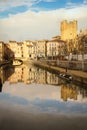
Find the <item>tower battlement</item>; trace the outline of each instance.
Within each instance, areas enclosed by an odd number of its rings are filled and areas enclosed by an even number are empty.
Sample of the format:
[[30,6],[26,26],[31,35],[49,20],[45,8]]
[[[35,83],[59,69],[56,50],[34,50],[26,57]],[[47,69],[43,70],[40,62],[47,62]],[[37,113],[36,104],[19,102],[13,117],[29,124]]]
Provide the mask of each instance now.
[[68,20],[65,20],[61,22],[61,29],[60,27],[61,33],[61,39],[64,40],[68,40],[75,39],[75,38],[77,34],[77,21],[76,20],[68,22],[66,21]]

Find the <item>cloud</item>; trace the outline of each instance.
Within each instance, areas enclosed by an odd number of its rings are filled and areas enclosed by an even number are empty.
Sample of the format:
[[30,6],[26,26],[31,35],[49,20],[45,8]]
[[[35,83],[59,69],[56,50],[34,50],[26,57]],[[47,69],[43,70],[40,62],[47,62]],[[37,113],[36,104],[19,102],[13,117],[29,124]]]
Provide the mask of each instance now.
[[[45,86],[42,84],[34,84],[30,85],[32,84],[28,85],[30,84],[17,83],[15,88],[15,84],[11,84],[11,85],[10,87],[9,82],[5,82],[4,86],[3,84],[3,90],[2,88],[3,93],[7,93],[8,95],[7,94],[6,98],[9,98],[9,94],[11,98],[12,94],[15,98],[15,96],[19,97],[20,100],[20,98],[27,99],[24,101],[29,100],[27,101],[32,100],[36,100],[38,99],[43,100],[47,100],[45,99],[49,100],[53,100],[57,101],[60,100],[60,91],[61,91],[60,87],[54,87],[51,85],[45,85]],[[39,85],[39,89],[38,87]],[[20,94],[19,92],[20,90]]]
[[0,31],[0,40],[8,41],[9,40],[15,40],[19,41],[29,39],[34,40],[39,39],[49,39],[54,36],[56,35],[60,35],[60,23],[61,21],[66,19],[69,20],[78,20],[79,30],[82,29],[87,29],[87,16],[85,12],[87,12],[87,5],[83,6],[82,4],[82,6],[70,8],[62,8],[57,10],[49,11],[41,11],[37,12],[31,11],[27,11],[27,12],[14,15],[12,15],[10,14],[8,18],[0,19],[0,29],[3,31]]
[[68,7],[73,7],[77,5],[77,3],[67,2],[66,5]]
[[50,2],[55,2],[57,0],[43,0],[41,1]]
[[4,11],[7,10],[12,7],[16,7],[24,5],[32,6],[33,4],[37,2],[37,0],[0,0],[0,11]]
[[87,4],[87,0],[84,0],[83,3],[86,4]]
[[46,2],[52,2],[56,0],[0,0],[0,11],[4,11],[7,10],[12,7],[25,6],[32,7],[32,5],[34,5],[38,3],[43,1]]

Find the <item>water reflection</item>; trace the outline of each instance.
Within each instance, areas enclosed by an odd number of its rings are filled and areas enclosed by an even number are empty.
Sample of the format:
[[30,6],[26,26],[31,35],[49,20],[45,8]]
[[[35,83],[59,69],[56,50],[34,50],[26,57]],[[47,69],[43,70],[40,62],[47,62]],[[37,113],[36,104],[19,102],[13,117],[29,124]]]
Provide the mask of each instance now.
[[81,101],[85,99],[87,99],[87,88],[82,88],[73,84],[63,84],[61,87],[61,98],[65,101],[69,100],[67,99],[81,100]]
[[29,66],[24,65],[20,67],[16,67],[14,68],[14,72],[8,79],[8,81],[11,83],[16,83],[20,81],[20,82],[24,82],[26,84],[30,84],[35,82],[37,84],[50,84],[57,85],[61,82],[58,77],[59,76],[57,76],[54,74],[52,74],[46,71],[39,68],[36,68],[31,65]]
[[0,77],[0,93],[2,90],[2,82]]
[[0,91],[2,91],[2,93],[0,93],[0,129],[3,130],[8,130],[12,129],[19,130],[32,130],[36,129],[41,130],[64,130],[65,128],[73,130],[73,129],[80,130],[84,129],[85,130],[87,129],[87,122],[86,124],[87,116],[87,88],[82,88],[84,87],[77,86],[72,83],[67,83],[59,78],[58,77],[57,75],[46,71],[39,68],[34,67],[31,65],[21,65],[23,66],[8,68],[10,67],[1,68],[0,73]]
[[[32,98],[40,96],[39,97],[39,98],[43,96],[43,94],[45,98],[46,97],[52,98],[54,94],[56,100],[60,100],[60,99],[64,101],[73,100],[78,100],[83,101],[87,100],[87,88],[82,88],[84,87],[77,86],[71,83],[66,83],[62,80],[55,74],[50,73],[45,70],[43,70],[39,68],[37,68],[31,65],[23,65],[19,67],[15,67],[9,68],[10,67],[1,68],[0,72],[1,74],[0,82],[1,84],[0,91],[9,91],[7,92],[13,91],[10,89],[15,89],[16,93],[16,94],[20,95],[19,91],[22,91],[22,96],[25,91],[29,93],[29,95],[32,95],[32,96]],[[28,88],[27,85],[29,85],[29,91],[27,90]],[[4,84],[3,86],[3,90],[2,88],[2,84]],[[20,89],[20,85],[21,86],[21,90],[17,90]],[[34,95],[33,96],[32,94],[33,91]],[[25,87],[26,87],[27,87],[26,90]],[[47,86],[50,85],[49,87]],[[53,87],[55,86],[56,88]],[[39,85],[39,89],[38,87]],[[6,82],[7,81],[9,82]],[[18,84],[19,83],[21,84]]]
[[1,67],[0,70],[0,77],[2,85],[5,81],[7,81],[10,76],[14,73],[14,67],[10,68],[9,66],[3,66],[5,67]]

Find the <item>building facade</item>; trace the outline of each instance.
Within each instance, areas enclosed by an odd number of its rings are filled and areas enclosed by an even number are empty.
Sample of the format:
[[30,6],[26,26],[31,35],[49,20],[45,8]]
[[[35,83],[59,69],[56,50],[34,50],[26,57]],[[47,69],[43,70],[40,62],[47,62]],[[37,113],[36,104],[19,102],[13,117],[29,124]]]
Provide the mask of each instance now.
[[37,50],[36,49],[36,42],[28,40],[27,40],[23,42],[23,56],[24,58],[29,60],[34,59],[36,58],[36,54]]
[[57,58],[61,55],[64,55],[65,54],[64,50],[65,44],[65,42],[61,40],[51,40],[47,42],[47,58],[49,59],[53,59],[51,60],[55,59],[59,59]]
[[70,40],[75,39],[75,38],[77,34],[77,21],[76,20],[68,22],[66,21],[68,20],[65,20],[61,22],[61,29],[60,27],[61,33],[61,39],[67,41],[65,40]]
[[36,41],[37,47],[37,58],[45,58],[46,56],[46,42],[48,41],[44,40],[38,40],[40,41]]
[[[19,59],[23,57],[23,52],[22,47],[23,49],[22,44],[23,46],[22,42],[13,41],[9,41],[9,43],[7,45],[10,52],[9,52],[10,54],[10,58],[19,58]],[[11,50],[12,51],[10,51],[10,50]]]

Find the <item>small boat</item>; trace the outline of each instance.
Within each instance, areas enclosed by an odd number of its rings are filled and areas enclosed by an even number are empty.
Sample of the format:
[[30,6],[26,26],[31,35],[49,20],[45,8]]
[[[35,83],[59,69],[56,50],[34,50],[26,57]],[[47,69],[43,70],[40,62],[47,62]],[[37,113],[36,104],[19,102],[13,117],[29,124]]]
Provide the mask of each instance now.
[[72,81],[72,76],[68,74],[64,73],[60,73],[59,76],[61,78],[68,81]]

